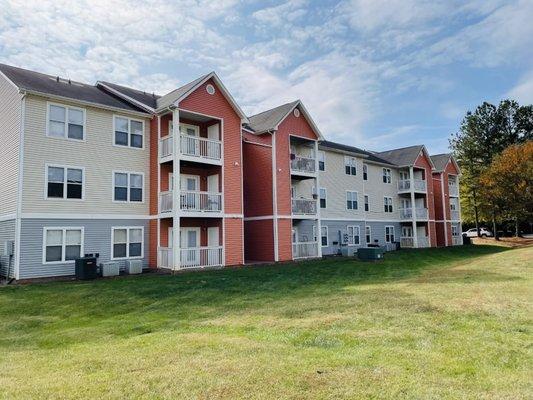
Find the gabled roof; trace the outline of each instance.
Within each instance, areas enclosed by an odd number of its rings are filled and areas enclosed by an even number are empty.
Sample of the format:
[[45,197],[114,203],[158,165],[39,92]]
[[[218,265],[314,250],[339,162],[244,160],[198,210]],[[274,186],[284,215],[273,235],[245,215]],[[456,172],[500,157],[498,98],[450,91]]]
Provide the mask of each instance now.
[[8,65],[4,64],[0,64],[0,72],[4,74],[19,90],[39,95],[47,95],[53,97],[57,97],[85,103],[91,103],[98,106],[108,107],[130,111],[139,112],[144,112],[144,110],[106,92],[96,86],[78,82],[62,79],[57,77]]
[[412,146],[381,152],[376,153],[376,157],[377,156],[386,160],[393,164],[400,166],[410,166],[414,164],[420,152],[424,150],[424,145],[416,145]]
[[157,109],[162,109],[170,106],[180,99],[184,95],[190,91],[201,83],[207,80],[210,74],[206,74],[180,87],[161,97],[157,101]]
[[340,150],[338,151],[354,154],[359,154],[364,156],[365,160],[377,163],[391,165],[395,165],[388,161],[377,156],[373,153],[359,148],[338,143],[329,141],[321,141],[319,144],[319,148],[324,149],[329,149]]
[[114,94],[123,98],[128,101],[132,102],[137,105],[141,107],[146,107],[148,111],[153,111],[157,106],[157,101],[161,96],[152,93],[152,94],[142,91],[128,87],[108,82],[102,81],[98,81],[97,86],[109,91]]
[[460,169],[453,156],[451,153],[444,153],[442,154],[433,155],[432,154],[431,159],[435,167],[435,172],[442,172],[445,170],[448,163],[450,161],[452,162],[459,173],[460,173]]
[[282,121],[297,107],[299,107],[319,139],[323,139],[322,135],[320,131],[300,99],[292,102],[284,104],[274,108],[249,117],[249,124],[244,126],[251,130],[256,134],[261,134],[270,131],[277,130]]

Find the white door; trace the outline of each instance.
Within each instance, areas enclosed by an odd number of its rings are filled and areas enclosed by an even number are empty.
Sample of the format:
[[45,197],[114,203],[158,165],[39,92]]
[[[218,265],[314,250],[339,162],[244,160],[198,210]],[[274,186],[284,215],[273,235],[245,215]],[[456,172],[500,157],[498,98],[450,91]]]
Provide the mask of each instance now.
[[213,140],[220,140],[219,131],[219,124],[215,124],[208,127],[208,139]]
[[199,194],[197,193],[200,188],[200,180],[199,176],[193,175],[181,175],[180,179],[181,201],[182,210],[197,210],[200,204]]
[[169,173],[168,175],[169,185],[169,191],[173,191],[174,189],[174,177],[173,173]]
[[197,138],[199,135],[199,130],[197,126],[188,125],[180,124],[180,132],[182,136],[181,143],[183,152],[188,155],[199,156],[199,141]]
[[402,226],[402,237],[413,237],[413,233],[412,228],[411,226]]
[[207,260],[208,266],[216,266],[222,264],[221,258],[222,254],[219,248],[220,244],[219,227],[209,227],[207,231],[208,248],[207,252]]
[[174,241],[173,234],[173,227],[169,227],[168,230],[168,248],[172,248],[173,246],[173,239]]
[[[221,211],[221,197],[217,194],[220,192],[219,185],[219,174],[209,175],[207,178],[207,190],[210,194],[208,195],[207,202],[207,209],[210,211]],[[216,195],[211,195],[211,193],[217,193]]]
[[411,208],[411,200],[409,199],[401,199],[401,204],[402,208],[406,209],[407,208]]
[[195,227],[193,228],[180,228],[180,240],[181,264],[184,266],[200,266],[200,228]]

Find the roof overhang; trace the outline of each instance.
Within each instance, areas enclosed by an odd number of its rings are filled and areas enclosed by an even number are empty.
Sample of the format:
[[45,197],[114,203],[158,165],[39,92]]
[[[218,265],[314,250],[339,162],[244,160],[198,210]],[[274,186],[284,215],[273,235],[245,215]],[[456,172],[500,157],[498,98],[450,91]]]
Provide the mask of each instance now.
[[[294,105],[290,109],[280,120],[274,128],[273,130],[277,131],[280,125],[287,117],[289,115],[293,112],[295,108],[300,107],[304,115],[311,127],[313,131],[317,137],[317,140],[325,140],[321,132],[308,111],[305,107],[301,100],[297,100]],[[262,132],[258,132],[255,134],[261,134],[272,130],[266,130]]]
[[131,103],[132,103],[138,107],[143,109],[148,112],[152,114],[155,113],[155,109],[154,109],[139,101],[134,99],[115,89],[101,82],[102,81],[97,81],[95,86],[101,87],[105,90]]

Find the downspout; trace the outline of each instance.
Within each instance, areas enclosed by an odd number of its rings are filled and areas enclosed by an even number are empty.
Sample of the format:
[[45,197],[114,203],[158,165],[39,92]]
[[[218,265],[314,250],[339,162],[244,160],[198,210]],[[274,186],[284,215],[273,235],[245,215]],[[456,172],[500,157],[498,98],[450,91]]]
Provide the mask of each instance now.
[[277,196],[277,172],[276,141],[275,130],[271,130],[267,132],[270,133],[272,138],[272,175],[273,183],[272,181],[273,189],[272,187],[273,199],[273,228],[274,250],[274,261],[277,262],[279,261],[278,231],[278,219]]

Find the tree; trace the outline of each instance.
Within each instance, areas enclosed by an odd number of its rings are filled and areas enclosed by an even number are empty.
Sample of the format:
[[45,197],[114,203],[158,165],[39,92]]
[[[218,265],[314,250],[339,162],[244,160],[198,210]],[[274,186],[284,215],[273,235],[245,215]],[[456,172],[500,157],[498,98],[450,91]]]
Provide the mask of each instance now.
[[450,140],[450,146],[461,168],[463,175],[461,181],[461,193],[467,203],[463,208],[467,213],[471,209],[479,236],[479,220],[481,215],[493,221],[493,228],[496,235],[496,217],[498,205],[489,198],[480,195],[480,177],[483,171],[488,168],[494,157],[501,153],[504,149],[513,144],[520,143],[533,139],[533,106],[520,106],[515,100],[504,100],[497,107],[486,102],[476,108],[473,113],[469,111],[464,118],[458,131]]
[[533,216],[533,139],[522,144],[510,146],[499,155],[495,157],[489,168],[483,172],[480,178],[481,192],[491,200],[501,214],[512,218],[515,222],[515,235],[519,237],[519,223]]

